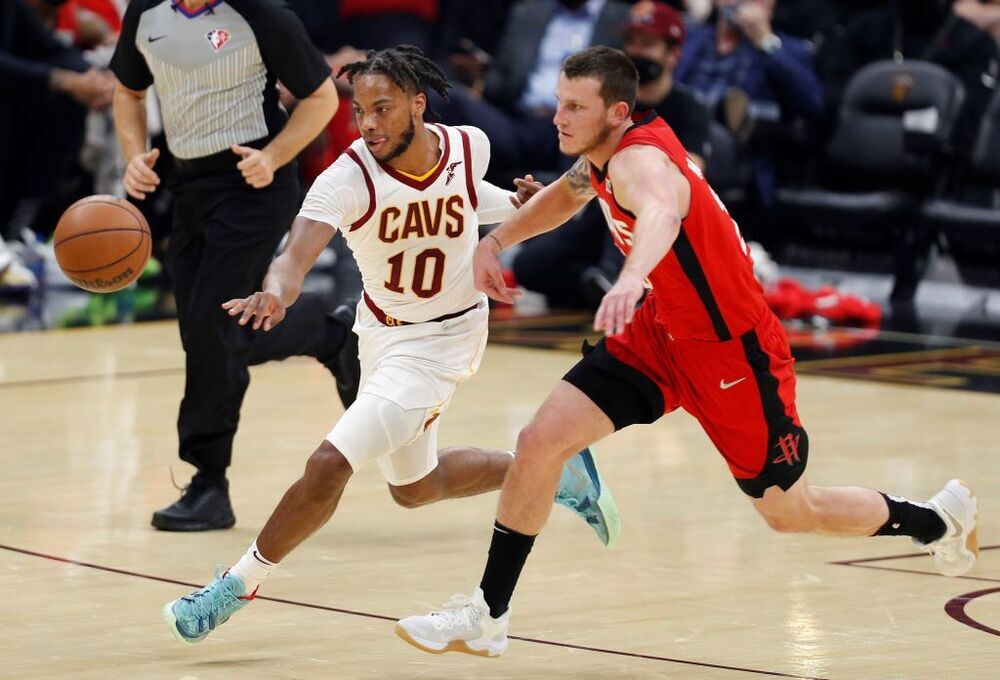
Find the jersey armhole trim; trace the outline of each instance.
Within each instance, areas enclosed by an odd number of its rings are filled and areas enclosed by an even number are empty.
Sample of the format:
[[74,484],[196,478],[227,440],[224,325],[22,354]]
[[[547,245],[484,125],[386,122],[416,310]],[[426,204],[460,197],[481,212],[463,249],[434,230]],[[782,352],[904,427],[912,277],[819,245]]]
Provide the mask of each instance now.
[[362,172],[369,197],[369,204],[366,212],[357,220],[351,224],[349,231],[352,232],[364,225],[371,217],[375,210],[375,193],[373,181],[369,173],[361,160],[353,149],[348,148],[345,153],[356,163]]
[[469,135],[463,130],[459,129],[462,141],[465,166],[465,175],[468,193],[472,206],[473,210],[476,210],[478,206],[478,199],[473,174],[471,151]]

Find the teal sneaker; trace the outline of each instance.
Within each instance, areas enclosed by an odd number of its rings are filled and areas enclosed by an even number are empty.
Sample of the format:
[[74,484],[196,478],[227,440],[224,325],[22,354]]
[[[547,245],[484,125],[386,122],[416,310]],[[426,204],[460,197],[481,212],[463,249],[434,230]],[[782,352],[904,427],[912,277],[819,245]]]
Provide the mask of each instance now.
[[214,580],[210,584],[183,597],[166,604],[162,611],[164,619],[168,624],[175,637],[187,644],[194,644],[201,641],[213,630],[227,621],[231,615],[248,604],[256,595],[256,591],[249,596],[245,596],[245,586],[240,579],[226,572],[222,573],[217,569]]
[[554,502],[570,509],[590,525],[605,546],[610,546],[620,537],[621,525],[618,509],[609,489],[602,483],[593,457],[588,447],[565,463]]

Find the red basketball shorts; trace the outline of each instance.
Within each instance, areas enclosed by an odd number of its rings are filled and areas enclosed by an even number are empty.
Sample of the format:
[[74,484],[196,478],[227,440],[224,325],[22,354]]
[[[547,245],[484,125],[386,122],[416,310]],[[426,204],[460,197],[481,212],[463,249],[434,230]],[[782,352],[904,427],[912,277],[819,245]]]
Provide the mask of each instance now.
[[769,310],[754,328],[731,340],[723,342],[672,338],[666,326],[656,320],[656,297],[649,295],[623,333],[605,338],[594,348],[585,345],[584,356],[563,378],[580,389],[606,413],[618,429],[634,424],[651,422],[680,407],[695,417],[726,461],[739,486],[748,495],[760,498],[771,485],[787,490],[802,474],[807,463],[808,439],[796,412],[793,362],[784,328]]

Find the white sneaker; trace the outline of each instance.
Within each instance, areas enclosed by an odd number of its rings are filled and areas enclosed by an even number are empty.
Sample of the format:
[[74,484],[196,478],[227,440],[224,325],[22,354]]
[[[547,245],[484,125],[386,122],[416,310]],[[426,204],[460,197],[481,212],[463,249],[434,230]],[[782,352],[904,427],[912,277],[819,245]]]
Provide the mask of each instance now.
[[481,589],[477,588],[472,597],[457,594],[444,604],[444,610],[421,616],[411,616],[399,621],[395,627],[395,633],[407,643],[432,654],[441,654],[452,651],[487,657],[499,656],[506,650],[508,643],[507,635],[510,609],[497,619],[491,617]]
[[969,571],[975,563],[979,552],[977,532],[978,502],[974,493],[960,480],[953,479],[948,482],[943,489],[926,503],[942,518],[947,528],[944,535],[938,540],[925,544],[915,541],[918,547],[928,551],[933,555],[935,565],[941,574],[948,576],[960,576]]

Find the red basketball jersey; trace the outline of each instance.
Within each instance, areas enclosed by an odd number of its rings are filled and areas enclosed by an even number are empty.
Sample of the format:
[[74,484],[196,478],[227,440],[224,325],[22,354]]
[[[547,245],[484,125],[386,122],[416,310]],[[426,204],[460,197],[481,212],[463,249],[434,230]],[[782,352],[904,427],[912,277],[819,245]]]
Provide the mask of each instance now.
[[[677,240],[647,278],[657,297],[657,321],[665,325],[672,337],[724,341],[739,336],[754,327],[766,310],[762,288],[753,273],[753,263],[737,225],[667,123],[652,112],[635,121],[615,149],[615,153],[631,145],[649,145],[662,150],[684,175],[691,188],[690,210],[683,220]],[[627,257],[631,251],[635,215],[618,204],[614,196],[612,183],[607,176],[607,165],[602,171],[592,166],[590,177],[616,245]]]

